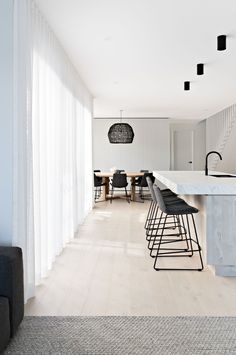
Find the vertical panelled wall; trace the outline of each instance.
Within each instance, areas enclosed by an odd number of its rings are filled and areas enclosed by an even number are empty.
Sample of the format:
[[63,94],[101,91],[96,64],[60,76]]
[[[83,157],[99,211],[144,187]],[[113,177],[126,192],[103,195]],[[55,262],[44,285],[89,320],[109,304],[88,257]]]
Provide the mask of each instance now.
[[226,172],[236,173],[236,161],[235,157],[236,145],[236,104],[231,106],[208,118],[206,121],[206,144],[207,152],[214,150],[218,151],[222,156],[223,160],[221,162],[217,155],[212,155],[209,160],[209,169],[216,170]]
[[194,170],[204,170],[205,165],[206,145],[206,120],[202,120],[197,124],[196,125],[194,129]]

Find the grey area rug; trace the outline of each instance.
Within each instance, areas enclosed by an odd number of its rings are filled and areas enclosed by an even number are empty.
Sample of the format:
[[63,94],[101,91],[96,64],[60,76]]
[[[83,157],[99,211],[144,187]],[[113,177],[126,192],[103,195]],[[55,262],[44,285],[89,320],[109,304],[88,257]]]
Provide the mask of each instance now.
[[44,355],[51,354],[64,354],[68,355],[73,354],[90,355],[117,355],[136,354],[141,355],[164,354],[178,354],[182,355],[187,354],[212,354],[216,355],[221,354],[236,354],[236,318],[228,317],[118,317],[107,316],[109,317],[26,317],[21,325],[17,334],[10,344],[4,354],[20,354],[29,355],[40,354]]

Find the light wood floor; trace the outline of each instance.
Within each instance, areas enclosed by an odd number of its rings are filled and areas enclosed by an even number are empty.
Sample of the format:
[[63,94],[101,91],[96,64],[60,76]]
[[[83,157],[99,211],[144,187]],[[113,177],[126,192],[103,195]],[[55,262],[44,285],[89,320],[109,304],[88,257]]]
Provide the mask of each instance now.
[[26,315],[163,315],[167,316],[184,315],[229,315],[236,316],[236,278],[223,278],[214,276],[212,272],[206,268],[203,272],[187,272],[183,271],[167,272],[157,272],[153,270],[153,260],[149,255],[146,244],[143,226],[149,202],[128,204],[125,200],[115,200],[112,205],[108,203],[98,203],[81,228],[78,237],[66,247],[61,256],[57,258],[50,275],[37,290],[36,297],[28,302],[26,306]]

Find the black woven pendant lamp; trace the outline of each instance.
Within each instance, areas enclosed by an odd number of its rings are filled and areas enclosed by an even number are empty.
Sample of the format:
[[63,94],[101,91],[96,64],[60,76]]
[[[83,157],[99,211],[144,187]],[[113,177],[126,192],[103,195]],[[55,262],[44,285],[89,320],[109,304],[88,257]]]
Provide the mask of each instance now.
[[123,110],[120,110],[120,123],[116,123],[111,126],[108,132],[108,134],[109,142],[113,144],[129,144],[133,142],[134,136],[134,132],[132,127],[127,123],[122,123],[122,114]]

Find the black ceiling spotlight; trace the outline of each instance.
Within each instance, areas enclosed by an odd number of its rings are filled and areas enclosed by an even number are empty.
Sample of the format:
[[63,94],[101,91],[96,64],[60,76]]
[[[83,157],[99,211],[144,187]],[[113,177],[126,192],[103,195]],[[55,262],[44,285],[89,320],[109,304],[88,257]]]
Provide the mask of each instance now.
[[116,123],[111,126],[108,132],[108,134],[109,142],[113,144],[129,144],[133,142],[134,137],[134,133],[132,127],[127,123],[122,123],[122,114],[123,110],[120,110],[120,123]]
[[203,63],[199,63],[198,65],[197,63],[197,75],[203,75],[204,73],[204,64]]
[[184,84],[184,90],[186,91],[190,90],[190,82],[189,81],[185,81]]
[[226,35],[221,35],[217,37],[217,50],[220,51],[226,50]]

